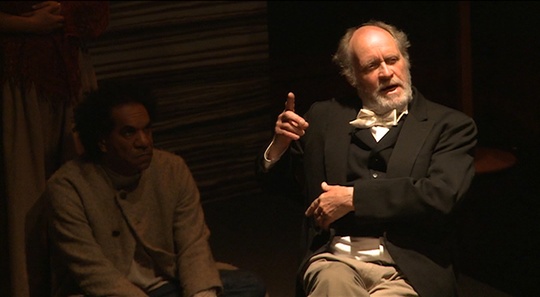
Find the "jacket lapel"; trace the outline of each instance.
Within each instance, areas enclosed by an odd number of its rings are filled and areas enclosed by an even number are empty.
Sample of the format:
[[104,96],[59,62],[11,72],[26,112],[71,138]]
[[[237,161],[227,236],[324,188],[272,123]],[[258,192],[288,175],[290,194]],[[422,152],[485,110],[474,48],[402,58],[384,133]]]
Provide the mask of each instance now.
[[387,171],[387,177],[409,176],[412,170],[413,166],[418,154],[426,139],[434,123],[428,119],[425,100],[420,93],[414,92],[416,93],[409,109],[409,114],[406,118],[398,138],[393,152],[388,164]]

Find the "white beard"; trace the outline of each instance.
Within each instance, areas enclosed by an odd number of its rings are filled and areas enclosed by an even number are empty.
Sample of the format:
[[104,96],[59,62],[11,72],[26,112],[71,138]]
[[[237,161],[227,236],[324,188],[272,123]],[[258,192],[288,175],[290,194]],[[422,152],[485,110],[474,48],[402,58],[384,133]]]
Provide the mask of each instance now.
[[359,95],[362,100],[363,104],[363,108],[371,110],[377,114],[384,114],[394,109],[401,111],[405,110],[407,105],[412,99],[412,85],[411,80],[410,71],[408,71],[407,76],[404,81],[400,80],[396,80],[392,81],[392,84],[398,83],[403,86],[404,92],[400,94],[394,94],[386,96],[382,95],[379,95],[379,89],[372,93],[365,93],[360,90],[358,90]]

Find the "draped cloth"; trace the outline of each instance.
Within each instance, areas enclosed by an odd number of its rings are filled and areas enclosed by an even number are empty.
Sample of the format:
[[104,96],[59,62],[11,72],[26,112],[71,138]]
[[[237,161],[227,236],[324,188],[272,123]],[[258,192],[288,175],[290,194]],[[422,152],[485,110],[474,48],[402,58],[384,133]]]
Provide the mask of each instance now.
[[[60,1],[65,19],[65,25],[63,29],[47,35],[12,33],[0,33],[0,78],[2,89],[1,107],[2,127],[2,200],[1,214],[3,238],[2,249],[7,249],[7,261],[2,261],[0,269],[9,273],[0,290],[0,295],[15,297],[26,297],[30,295],[27,265],[31,267],[44,259],[31,259],[27,264],[25,238],[27,230],[33,228],[29,223],[35,220],[33,211],[45,186],[46,179],[65,161],[73,157],[76,153],[71,131],[73,106],[82,99],[83,93],[97,88],[97,82],[90,58],[84,47],[84,40],[97,37],[104,32],[108,23],[109,11],[108,1]],[[19,13],[27,10],[33,2],[17,1],[5,1],[0,3],[0,11],[7,13]],[[49,292],[41,292],[43,297]]]
[[[50,34],[33,34],[5,33],[0,35],[0,45],[3,52],[1,76],[2,85],[8,80],[22,88],[29,89],[31,84],[35,85],[39,97],[52,101],[76,100],[81,90],[81,77],[82,73],[79,67],[79,52],[84,46],[84,41],[97,37],[104,32],[108,24],[108,3],[103,1],[60,1],[62,14],[65,18],[64,29]],[[0,10],[13,10],[19,6],[28,6],[26,1],[6,1],[0,3]],[[29,8],[17,8],[18,12]]]

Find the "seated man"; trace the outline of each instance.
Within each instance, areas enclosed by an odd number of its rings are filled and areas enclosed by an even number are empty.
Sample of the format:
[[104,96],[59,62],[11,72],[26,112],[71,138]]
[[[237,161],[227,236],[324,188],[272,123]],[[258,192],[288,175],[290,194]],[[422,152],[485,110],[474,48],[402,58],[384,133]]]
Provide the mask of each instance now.
[[306,234],[309,244],[298,274],[298,296],[390,296],[457,297],[456,272],[454,265],[458,213],[474,176],[474,151],[477,141],[477,129],[474,120],[463,113],[426,99],[412,83],[408,50],[410,43],[405,33],[394,26],[380,21],[369,21],[359,26],[348,29],[341,39],[334,60],[351,86],[356,89],[357,96],[315,102],[303,116],[295,112],[295,94],[289,92],[284,111],[277,117],[272,141],[258,157],[258,174],[264,186],[274,191],[279,190],[300,189],[305,202]]
[[45,195],[51,208],[49,217],[53,276],[52,296],[77,296],[174,297],[244,296],[265,297],[265,286],[252,273],[239,269],[218,269],[209,245],[209,231],[206,225],[197,186],[184,160],[177,155],[153,148],[152,127],[153,101],[149,93],[127,85],[102,86],[75,109],[75,126],[85,153],[80,158],[66,163],[49,179]]

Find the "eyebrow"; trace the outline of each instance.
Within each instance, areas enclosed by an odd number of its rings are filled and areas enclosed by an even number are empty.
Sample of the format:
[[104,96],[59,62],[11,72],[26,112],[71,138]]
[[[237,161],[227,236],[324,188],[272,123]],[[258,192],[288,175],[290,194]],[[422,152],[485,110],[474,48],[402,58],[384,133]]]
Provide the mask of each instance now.
[[[120,131],[127,129],[131,129],[135,130],[139,129],[134,126],[130,125],[126,125],[122,126],[119,130],[122,130]],[[151,128],[153,126],[153,122],[151,120],[143,127],[141,128],[144,129]]]

